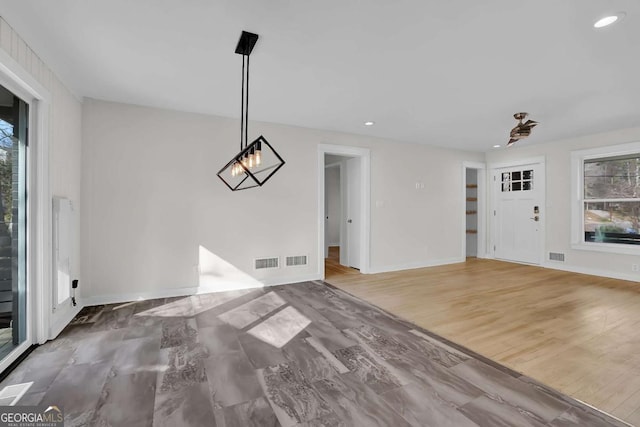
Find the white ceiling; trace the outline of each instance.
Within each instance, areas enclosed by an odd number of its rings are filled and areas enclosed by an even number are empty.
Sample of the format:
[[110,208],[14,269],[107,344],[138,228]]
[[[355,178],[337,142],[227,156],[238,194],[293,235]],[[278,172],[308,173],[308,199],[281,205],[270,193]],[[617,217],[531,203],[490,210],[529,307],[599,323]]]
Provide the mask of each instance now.
[[[528,111],[540,124],[523,145],[590,133],[640,125],[640,3],[636,0],[539,0],[535,1],[489,0],[428,1],[424,0],[61,0],[0,0],[0,12],[75,93],[94,98],[239,118],[241,57],[233,52],[242,29],[261,35],[251,58],[251,90],[250,119],[378,136],[404,141],[483,151],[508,140],[508,132],[514,125],[513,112]],[[596,31],[591,24],[599,17],[618,10],[628,13],[622,23]],[[364,127],[364,120],[375,120],[375,126]]]

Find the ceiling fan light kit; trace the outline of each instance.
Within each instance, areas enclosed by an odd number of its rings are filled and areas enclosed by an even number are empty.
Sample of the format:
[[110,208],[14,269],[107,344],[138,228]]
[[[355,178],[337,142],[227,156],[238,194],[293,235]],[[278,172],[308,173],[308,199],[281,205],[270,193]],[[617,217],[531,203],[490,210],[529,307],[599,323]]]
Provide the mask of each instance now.
[[532,129],[540,123],[533,120],[528,120],[523,123],[523,120],[529,115],[526,112],[514,113],[514,118],[518,120],[518,124],[510,131],[510,139],[506,146],[508,147],[512,146],[516,142],[527,137],[531,134]]
[[249,57],[259,37],[257,34],[243,31],[236,47],[235,53],[243,56],[242,69],[241,132],[240,145],[240,150],[217,174],[227,187],[233,191],[243,190],[261,186],[275,174],[285,163],[282,158],[262,135],[255,139],[252,143],[248,144],[248,115],[249,93]]

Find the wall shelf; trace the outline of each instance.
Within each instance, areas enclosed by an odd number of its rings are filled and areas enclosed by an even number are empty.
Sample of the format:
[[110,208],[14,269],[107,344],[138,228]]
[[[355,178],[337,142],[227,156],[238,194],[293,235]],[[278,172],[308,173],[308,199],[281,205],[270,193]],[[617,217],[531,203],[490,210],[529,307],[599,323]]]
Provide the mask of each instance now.
[[477,256],[478,236],[478,224],[479,192],[477,171],[471,171],[466,168],[465,175],[465,221],[466,245],[466,256]]

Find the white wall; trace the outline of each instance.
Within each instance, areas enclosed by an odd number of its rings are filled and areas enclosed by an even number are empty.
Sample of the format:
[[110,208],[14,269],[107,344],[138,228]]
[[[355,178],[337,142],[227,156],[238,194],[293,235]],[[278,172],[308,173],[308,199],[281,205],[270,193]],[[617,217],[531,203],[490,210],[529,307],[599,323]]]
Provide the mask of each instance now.
[[488,168],[493,163],[500,163],[542,156],[546,159],[546,237],[545,257],[548,261],[548,252],[558,252],[565,253],[565,263],[546,261],[548,267],[633,280],[640,280],[640,274],[631,270],[631,263],[638,263],[638,256],[614,254],[571,249],[571,151],[618,144],[629,142],[640,141],[640,128],[632,128],[617,131],[562,140],[551,143],[526,146],[526,142],[514,147],[488,152],[487,157]]
[[[238,120],[90,100],[85,100],[83,110],[83,251],[82,265],[89,287],[87,295],[95,301],[116,300],[118,295],[135,296],[197,286],[200,246],[241,270],[266,283],[297,281],[318,276],[317,253],[318,242],[317,193],[317,145],[322,143],[366,147],[371,149],[372,189],[371,228],[371,270],[379,271],[463,260],[460,236],[464,209],[460,197],[462,160],[483,161],[483,155],[388,141],[367,137],[262,123],[250,123],[250,136],[265,135],[287,163],[264,187],[235,193],[228,190],[215,174],[238,149]],[[251,270],[255,257],[299,255],[308,255],[309,266],[263,271]],[[424,189],[415,189],[415,182],[424,182]]]
[[340,246],[340,227],[342,220],[342,211],[340,183],[341,181],[340,170],[340,166],[332,166],[334,167],[325,168],[325,176],[326,208],[328,217],[327,224],[327,240],[326,244],[330,246]]
[[[72,201],[78,215],[80,214],[81,180],[81,134],[82,106],[78,98],[70,92],[42,60],[31,49],[3,18],[0,18],[0,48],[6,52],[27,72],[51,94],[51,100],[49,110],[49,182],[51,195],[66,197]],[[75,273],[74,278],[80,278],[80,227],[78,222],[75,230],[76,244],[76,250],[72,259]],[[84,283],[80,279],[80,288]],[[50,204],[47,208],[52,209]]]

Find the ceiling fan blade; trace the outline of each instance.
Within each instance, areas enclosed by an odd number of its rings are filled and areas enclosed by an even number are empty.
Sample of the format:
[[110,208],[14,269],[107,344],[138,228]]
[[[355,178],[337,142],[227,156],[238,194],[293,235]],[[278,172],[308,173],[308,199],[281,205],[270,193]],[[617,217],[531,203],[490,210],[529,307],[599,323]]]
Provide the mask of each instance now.
[[533,127],[537,125],[538,124],[539,124],[538,122],[531,120],[529,120],[523,124],[526,126]]
[[514,138],[510,139],[508,143],[507,142],[507,147],[509,147],[513,145],[514,143],[518,141],[518,139],[512,139]]

